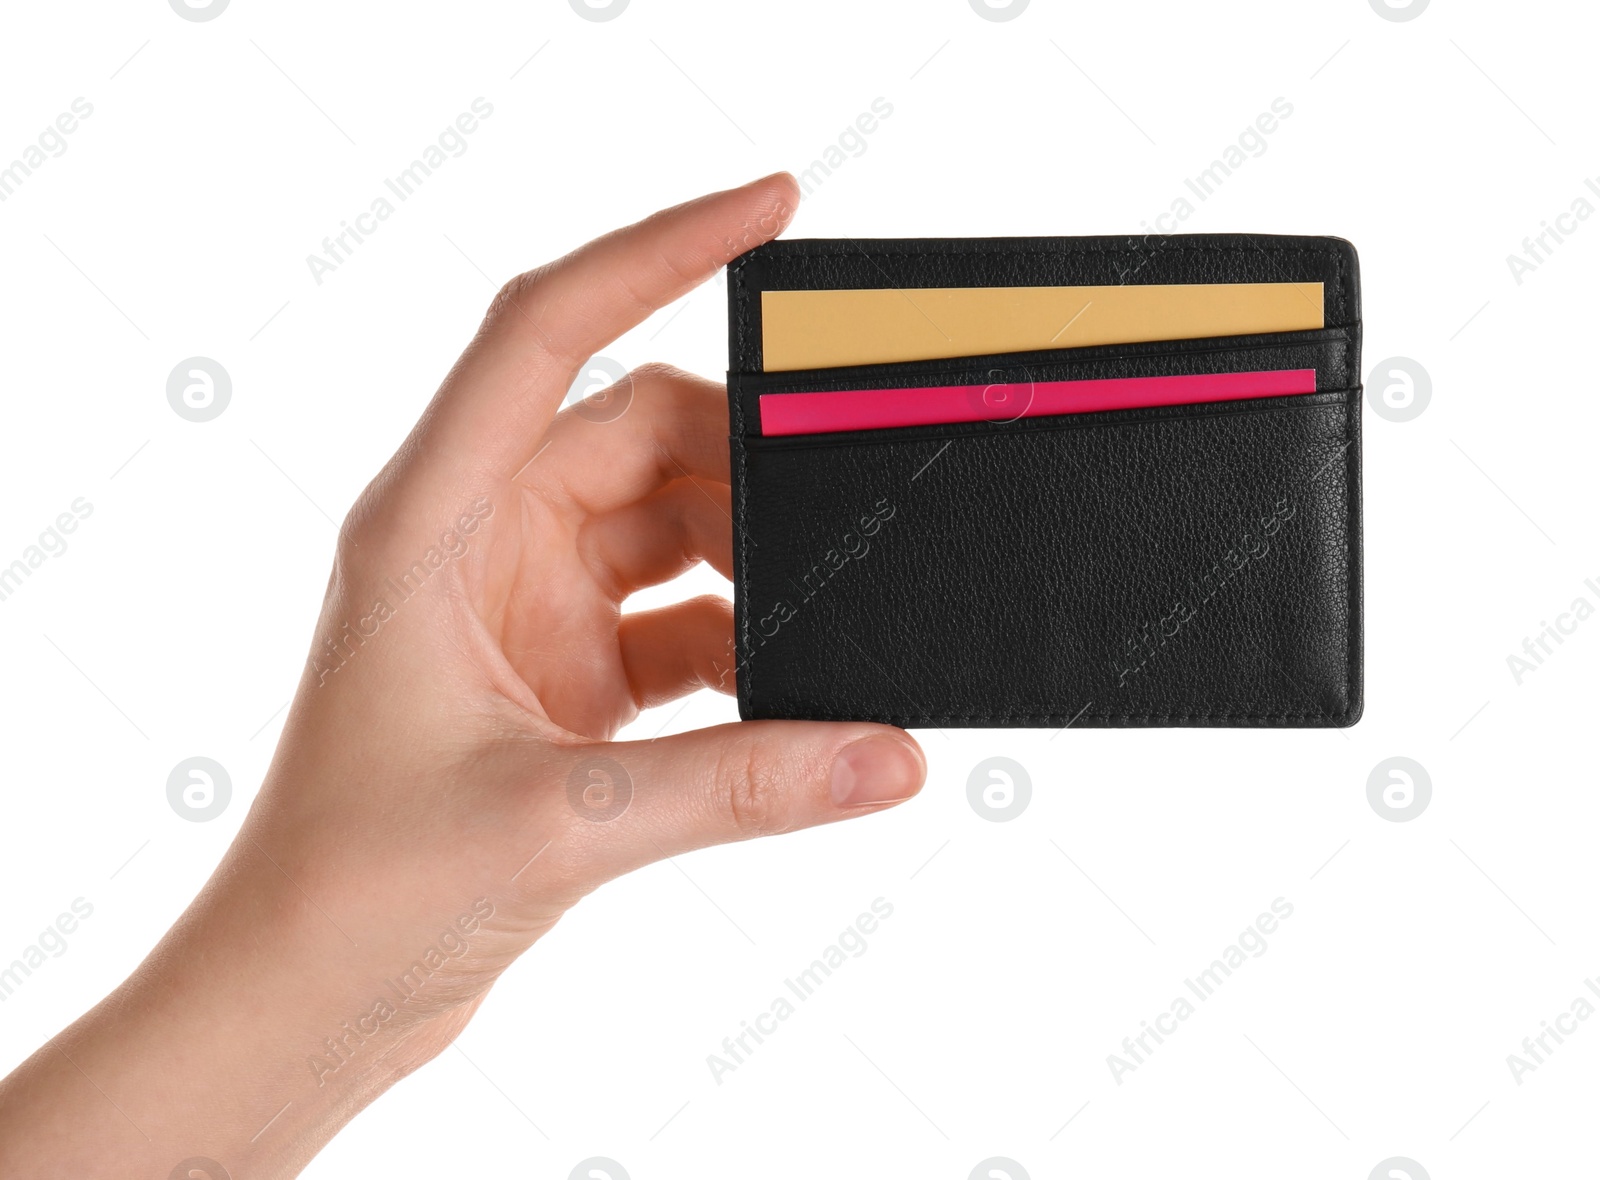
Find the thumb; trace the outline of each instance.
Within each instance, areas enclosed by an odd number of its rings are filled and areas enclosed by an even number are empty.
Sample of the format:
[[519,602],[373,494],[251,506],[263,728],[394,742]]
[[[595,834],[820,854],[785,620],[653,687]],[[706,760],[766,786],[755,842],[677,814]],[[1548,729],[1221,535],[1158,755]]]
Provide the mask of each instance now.
[[760,721],[731,724],[645,742],[615,743],[587,748],[584,761],[606,764],[591,777],[599,789],[568,792],[597,853],[604,847],[604,871],[611,876],[692,849],[806,828],[884,809],[916,794],[926,777],[926,761],[917,743],[902,730],[882,725],[787,721]]

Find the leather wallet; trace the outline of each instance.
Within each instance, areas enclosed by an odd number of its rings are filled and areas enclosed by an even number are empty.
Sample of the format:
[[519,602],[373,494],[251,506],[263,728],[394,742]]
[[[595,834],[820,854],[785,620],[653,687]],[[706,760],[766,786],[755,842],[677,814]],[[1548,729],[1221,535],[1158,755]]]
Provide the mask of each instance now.
[[[1362,713],[1359,283],[1355,249],[1339,238],[1258,235],[1172,235],[1160,237],[774,241],[730,263],[730,409],[735,580],[734,664],[741,717],[880,721],[907,727],[1352,726]],[[824,368],[766,371],[763,349],[763,292],[898,290],[910,301],[928,289],[1269,283],[1321,284],[1321,327],[1237,336],[1169,339]],[[1032,384],[1261,371],[1314,371],[1312,392],[1028,417],[999,411],[980,420],[778,436],[761,432],[762,399],[797,393],[1031,388]]]

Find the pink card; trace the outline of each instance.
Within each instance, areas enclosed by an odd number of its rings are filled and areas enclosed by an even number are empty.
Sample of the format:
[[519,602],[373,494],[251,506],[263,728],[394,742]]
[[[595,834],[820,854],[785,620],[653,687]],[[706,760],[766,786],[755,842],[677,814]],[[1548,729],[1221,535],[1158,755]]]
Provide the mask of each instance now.
[[1010,421],[1022,418],[1220,401],[1315,392],[1316,373],[1313,368],[1229,373],[953,386],[767,394],[760,396],[761,431],[766,437],[985,421]]

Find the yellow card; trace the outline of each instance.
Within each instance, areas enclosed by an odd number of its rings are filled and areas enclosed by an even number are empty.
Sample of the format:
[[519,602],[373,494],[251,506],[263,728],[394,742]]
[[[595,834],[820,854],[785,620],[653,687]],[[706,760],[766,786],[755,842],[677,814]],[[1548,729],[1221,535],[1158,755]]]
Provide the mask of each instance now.
[[1325,325],[1322,283],[1273,283],[781,291],[761,292],[764,369],[768,372],[946,358],[1097,345],[1318,329]]

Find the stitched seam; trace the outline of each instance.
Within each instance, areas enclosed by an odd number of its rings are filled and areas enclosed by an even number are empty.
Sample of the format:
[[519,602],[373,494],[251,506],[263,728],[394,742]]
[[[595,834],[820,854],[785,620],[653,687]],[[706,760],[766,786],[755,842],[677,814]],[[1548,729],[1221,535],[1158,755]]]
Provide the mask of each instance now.
[[[1349,716],[1352,710],[1348,707],[1336,713],[1317,710],[1295,713],[1258,713],[1221,711],[1150,713],[1098,713],[1092,712],[1039,714],[1021,713],[991,714],[883,714],[885,723],[907,726],[931,726],[961,722],[1000,722],[1023,721],[1047,725],[1060,724],[1091,718],[1108,721],[1182,721],[1201,720],[1278,721],[1301,721],[1313,719],[1340,721]],[[864,720],[859,714],[820,711],[801,707],[792,716],[820,720]],[[784,714],[773,714],[773,719],[786,719]]]
[[[741,652],[749,650],[749,616],[752,604],[749,583],[748,531],[746,525],[748,509],[748,493],[746,475],[748,449],[744,442],[745,424],[742,389],[731,398],[736,434],[740,444],[733,448],[737,452],[738,510],[735,524],[738,534],[735,539],[739,560],[738,596],[742,601],[741,626],[733,658],[735,671],[735,690],[755,709],[753,678],[754,659],[743,662]],[[745,279],[747,256],[733,267],[733,280],[739,312],[737,330],[740,355],[744,355],[749,325],[748,306]]]
[[1354,406],[1347,404],[1346,448],[1344,470],[1346,482],[1346,537],[1347,621],[1343,632],[1346,649],[1346,715],[1355,707],[1360,645],[1357,638],[1358,618],[1358,599],[1362,592],[1360,572],[1357,567],[1356,534],[1359,523],[1359,481],[1355,478],[1354,465],[1359,461],[1359,445],[1361,389],[1358,385],[1352,396]]

